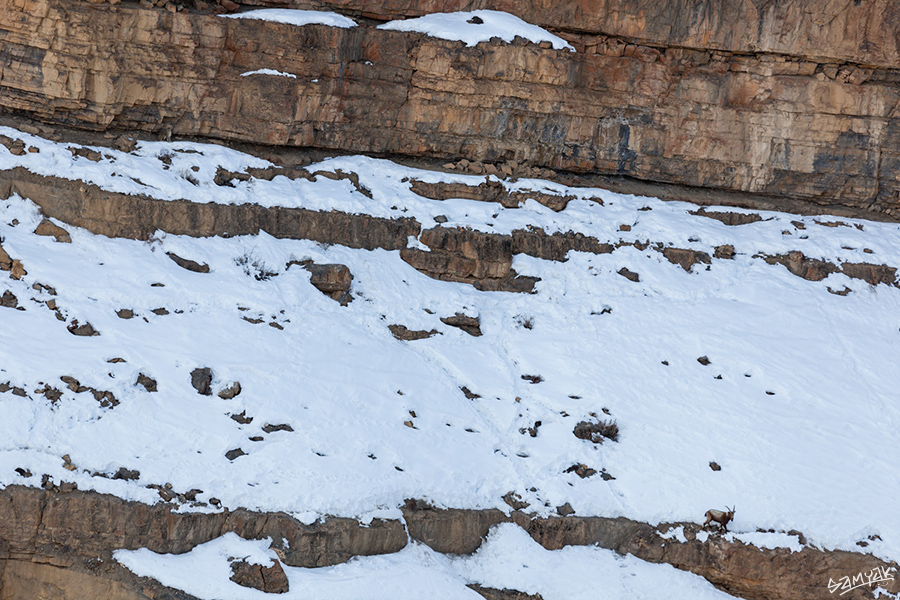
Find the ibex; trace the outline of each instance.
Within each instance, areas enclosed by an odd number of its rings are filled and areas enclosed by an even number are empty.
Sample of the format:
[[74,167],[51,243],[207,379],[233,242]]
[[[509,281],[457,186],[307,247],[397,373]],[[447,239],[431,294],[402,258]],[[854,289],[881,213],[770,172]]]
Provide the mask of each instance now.
[[713,509],[706,511],[706,520],[702,526],[707,527],[714,520],[722,531],[727,532],[727,524],[733,520],[735,509],[733,506],[731,509],[726,512]]

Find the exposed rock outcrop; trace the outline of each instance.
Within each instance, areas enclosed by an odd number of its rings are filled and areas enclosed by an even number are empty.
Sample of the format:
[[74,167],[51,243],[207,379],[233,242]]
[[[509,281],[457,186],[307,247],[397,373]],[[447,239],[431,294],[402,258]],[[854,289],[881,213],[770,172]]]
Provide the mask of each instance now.
[[[893,112],[900,94],[896,81],[898,9],[884,0],[858,5],[847,0],[805,7],[734,0],[695,7],[684,0],[663,3],[596,0],[558,4],[544,0],[440,3],[440,9],[487,7],[509,10],[533,22],[560,29],[578,51],[556,50],[525,42],[487,42],[474,47],[417,34],[380,30],[365,24],[352,28],[306,27],[123,4],[115,6],[47,0],[2,0],[0,89],[3,109],[49,122],[100,130],[130,128],[165,136],[205,136],[238,141],[363,152],[526,165],[810,201],[899,216],[900,121]],[[370,0],[331,0],[293,3],[337,8],[368,16],[392,18],[438,8],[434,2],[384,4]],[[297,77],[240,77],[262,67],[273,68]],[[313,52],[285,52],[283,48],[313,48]]]

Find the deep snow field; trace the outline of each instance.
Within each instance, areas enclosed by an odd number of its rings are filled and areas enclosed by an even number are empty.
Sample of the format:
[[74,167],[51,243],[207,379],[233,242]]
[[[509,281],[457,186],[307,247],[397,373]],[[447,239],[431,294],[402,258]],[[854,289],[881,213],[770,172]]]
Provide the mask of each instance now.
[[[895,461],[900,452],[900,289],[835,275],[809,282],[753,256],[799,250],[810,258],[900,266],[900,224],[756,211],[764,220],[735,227],[695,214],[697,206],[525,179],[503,185],[577,197],[559,214],[531,200],[516,208],[466,200],[430,201],[411,192],[409,179],[480,184],[486,178],[425,171],[366,157],[329,158],[307,170],[356,172],[370,199],[345,180],[254,180],[221,187],[212,182],[219,165],[233,172],[270,163],[223,147],[183,142],[142,142],[131,155],[102,147],[99,163],[71,154],[68,147],[5,127],[3,134],[39,150],[16,157],[0,145],[0,170],[23,166],[36,173],[83,180],[109,190],[197,202],[254,203],[417,219],[428,229],[443,215],[445,224],[501,233],[531,225],[552,231],[578,231],[612,243],[637,240],[705,251],[731,243],[737,255],[684,271],[652,248],[623,247],[604,255],[571,252],[564,263],[516,255],[513,266],[520,274],[540,277],[533,294],[477,291],[469,285],[432,280],[400,260],[399,252],[358,250],[266,235],[197,239],[158,232],[150,242],[104,238],[59,222],[71,235],[71,245],[32,233],[43,218],[34,204],[16,195],[0,202],[1,246],[28,271],[21,281],[0,273],[0,290],[14,293],[22,310],[0,307],[0,382],[23,388],[28,396],[0,393],[0,484],[41,485],[41,475],[149,504],[161,500],[152,484],[203,490],[181,510],[220,510],[207,504],[215,496],[223,506],[287,512],[307,523],[330,516],[402,518],[399,509],[405,498],[422,498],[439,507],[511,509],[501,498],[513,490],[538,514],[551,514],[568,501],[578,515],[624,516],[645,522],[702,521],[706,509],[735,505],[734,537],[763,544],[756,529],[801,530],[813,546],[869,552],[892,561],[900,558],[900,471]],[[726,597],[696,576],[593,548],[542,549],[514,526],[502,525],[472,557],[446,557],[414,543],[391,557],[370,557],[323,569],[285,569],[299,598],[304,590],[329,598],[360,597],[349,582],[365,578],[368,598],[478,597],[461,584],[469,581],[561,598],[594,598],[597,588],[553,573],[579,568],[609,574],[610,598],[644,598],[666,585],[674,598]],[[202,596],[189,581],[203,568],[215,579],[228,554],[270,556],[266,544],[223,538],[179,557],[160,557],[141,551],[116,555],[134,571]],[[310,285],[308,272],[288,261],[347,264],[354,277],[351,304],[342,306]],[[594,444],[572,435],[578,421],[617,420],[619,441]],[[483,336],[477,338],[439,321],[458,312],[480,317]],[[115,395],[119,405],[103,408],[91,393],[67,390],[61,375]],[[213,369],[213,396],[201,396],[191,385],[191,372],[200,366]],[[399,341],[388,331],[391,324],[440,332],[427,340]],[[66,329],[74,320],[91,323],[100,336],[79,338]],[[166,252],[209,265],[209,274],[184,270]],[[613,476],[582,478],[566,469],[580,463]],[[135,482],[103,478],[123,467],[141,472]],[[227,401],[216,394],[237,380],[242,393]],[[63,393],[55,403],[36,392],[48,384]],[[227,581],[232,597],[263,597]],[[158,381],[156,393],[136,384],[139,373]],[[797,538],[776,535],[765,543],[790,546]],[[624,267],[641,275],[636,283],[616,273]],[[263,432],[266,425],[288,424],[294,431]],[[54,299],[65,322],[41,302]],[[230,461],[224,454],[239,447],[245,454]],[[118,318],[119,309],[132,309],[133,319]],[[540,420],[536,438],[526,431]]]

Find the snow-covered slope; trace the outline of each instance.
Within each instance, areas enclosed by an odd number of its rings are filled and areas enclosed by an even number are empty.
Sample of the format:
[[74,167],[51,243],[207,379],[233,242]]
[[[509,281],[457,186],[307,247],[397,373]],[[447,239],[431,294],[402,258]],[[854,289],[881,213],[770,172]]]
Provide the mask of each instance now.
[[[215,145],[143,143],[133,155],[102,148],[99,162],[72,155],[64,146],[5,128],[1,132],[40,150],[16,157],[0,146],[0,170],[21,166],[38,173],[93,182],[107,189],[171,199],[290,206],[387,216],[412,216],[430,228],[440,215],[451,225],[502,233],[531,225],[551,231],[576,231],[612,242],[637,240],[705,251],[730,243],[737,255],[686,271],[650,247],[623,246],[609,254],[570,253],[565,263],[517,255],[513,267],[521,274],[540,277],[535,295],[477,291],[469,285],[432,280],[403,262],[397,252],[359,250],[266,236],[196,239],[159,233],[148,242],[103,237],[66,225],[72,244],[33,234],[42,218],[34,204],[15,195],[0,202],[2,247],[28,271],[22,280],[0,279],[22,309],[0,308],[0,380],[27,392],[0,394],[0,484],[40,485],[41,475],[148,503],[160,500],[154,485],[203,490],[183,510],[219,510],[211,505],[287,511],[308,523],[328,515],[398,518],[404,498],[422,498],[441,507],[509,507],[501,497],[515,491],[538,514],[552,514],[567,501],[579,515],[625,516],[648,522],[702,521],[706,509],[736,504],[735,532],[800,529],[814,546],[869,551],[895,561],[900,555],[897,472],[900,373],[900,289],[833,274],[821,282],[807,281],[753,256],[797,251],[826,260],[900,265],[900,225],[761,212],[763,220],[735,227],[692,213],[694,206],[531,180],[502,185],[576,196],[559,214],[531,200],[518,209],[467,200],[429,200],[412,193],[409,179],[479,183],[485,178],[427,172],[364,157],[332,158],[308,170],[355,172],[371,199],[346,180],[251,180],[223,188],[212,183],[218,165],[235,171],[268,163]],[[347,265],[353,275],[352,302],[344,307],[311,286],[309,272],[289,262],[306,260]],[[620,440],[595,444],[572,435],[577,422],[617,420]],[[433,558],[441,574],[487,568],[491,545],[469,563]],[[482,336],[474,337],[440,320],[458,313],[480,317]],[[202,396],[191,386],[191,372],[203,366],[213,370],[213,396]],[[64,375],[96,390],[111,391],[119,404],[103,407],[90,392],[67,389]],[[398,341],[387,327],[394,324],[439,333],[421,341]],[[210,266],[210,273],[188,272],[169,259],[167,251]],[[76,337],[66,327],[89,321],[100,336]],[[123,467],[141,472],[135,481],[104,479]],[[600,473],[583,479],[568,468],[581,463]],[[241,394],[226,400],[215,395],[238,381]],[[136,383],[140,374],[157,381],[157,392]],[[38,392],[48,385],[62,392],[54,402]],[[641,276],[637,283],[617,274],[623,267]],[[291,430],[264,431],[265,425],[289,425]],[[570,596],[542,589],[545,599]],[[135,312],[132,319],[116,316],[121,308]],[[405,553],[433,555],[413,545]],[[52,299],[64,321],[45,304]]]

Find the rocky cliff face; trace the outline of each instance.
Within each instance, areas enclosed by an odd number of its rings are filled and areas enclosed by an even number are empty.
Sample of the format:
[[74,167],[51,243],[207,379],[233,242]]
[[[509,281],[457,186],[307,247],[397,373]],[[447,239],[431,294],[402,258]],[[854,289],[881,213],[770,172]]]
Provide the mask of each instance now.
[[[441,10],[481,7],[509,10],[565,36],[578,51],[556,50],[529,43],[483,43],[475,47],[415,34],[379,30],[369,25],[346,29],[229,19],[197,12],[174,12],[127,3],[114,6],[44,0],[2,0],[0,83],[3,109],[50,122],[94,129],[138,129],[165,136],[199,136],[267,144],[472,161],[479,163],[525,165],[588,174],[601,174],[841,206],[897,216],[900,209],[895,108],[900,101],[892,4],[880,1],[859,6],[847,0],[819,6],[764,2],[666,3],[582,2],[548,6],[543,2],[441,2]],[[430,11],[431,4],[337,0],[295,4],[339,9],[363,17],[386,19]],[[263,68],[277,69],[297,78],[240,75]]]

